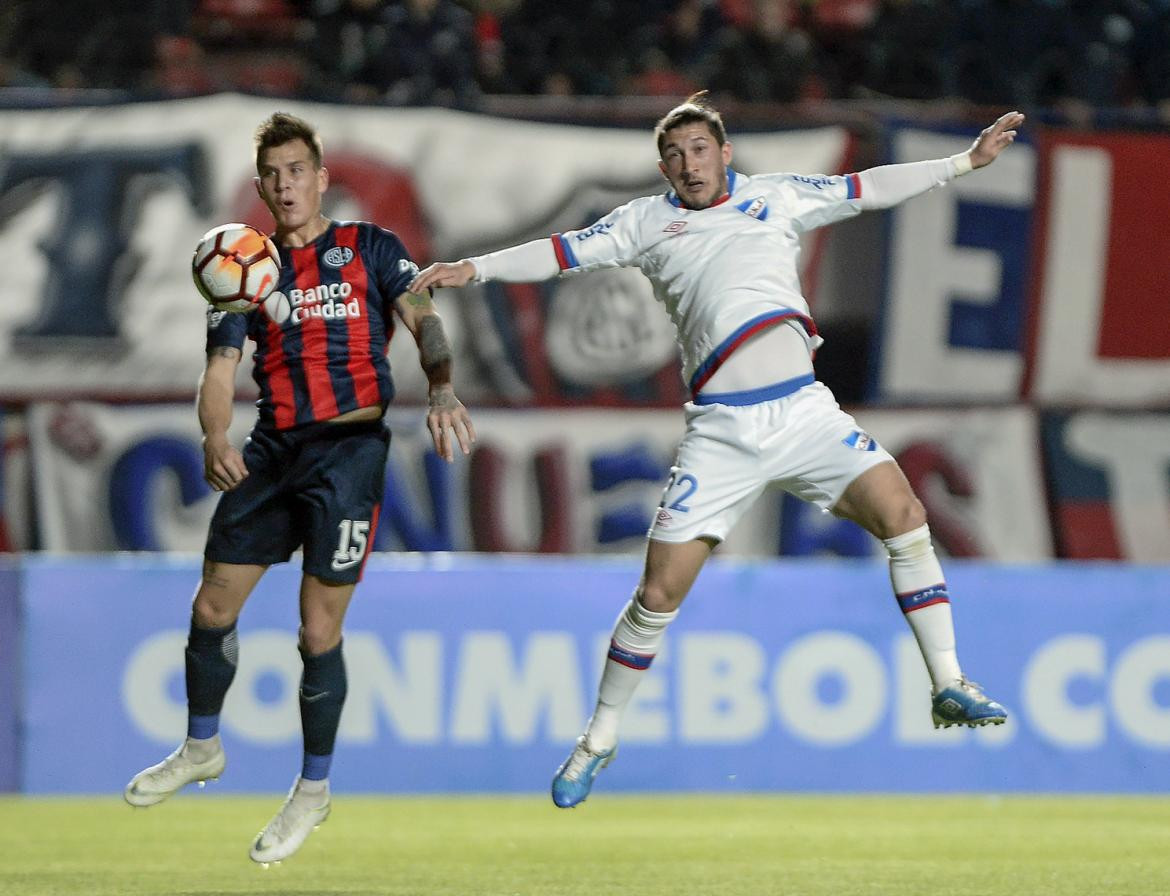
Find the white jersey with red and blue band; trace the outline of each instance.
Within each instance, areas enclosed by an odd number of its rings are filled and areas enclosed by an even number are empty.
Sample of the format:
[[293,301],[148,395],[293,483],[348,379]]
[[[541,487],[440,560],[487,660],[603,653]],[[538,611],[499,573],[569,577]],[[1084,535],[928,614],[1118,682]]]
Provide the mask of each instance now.
[[471,258],[477,281],[531,282],[562,274],[616,267],[638,267],[646,276],[677,327],[684,376],[697,403],[750,404],[782,397],[810,382],[812,352],[821,344],[800,287],[798,268],[801,234],[865,210],[890,207],[945,183],[972,168],[966,153],[954,157],[882,166],[847,175],[764,174],[749,177],[728,169],[729,194],[705,210],[686,209],[674,193],[634,199],[587,227]]
[[[747,176],[728,169],[729,194],[707,209],[694,210],[683,207],[674,193],[636,199],[614,210],[588,228],[553,235],[552,242],[561,270],[565,273],[635,265],[650,279],[657,299],[663,303],[678,331],[684,377],[696,399],[709,379],[742,343],[775,325],[789,323],[801,331],[809,356],[821,342],[800,287],[798,268],[801,233],[859,213],[862,185],[858,174],[841,176],[780,174]],[[765,386],[752,400],[767,400],[772,396]]]

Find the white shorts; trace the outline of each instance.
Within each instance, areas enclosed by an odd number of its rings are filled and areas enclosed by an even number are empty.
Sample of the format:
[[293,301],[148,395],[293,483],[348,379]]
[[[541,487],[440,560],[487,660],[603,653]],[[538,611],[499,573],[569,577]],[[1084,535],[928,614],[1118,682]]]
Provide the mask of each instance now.
[[828,511],[858,476],[880,463],[894,458],[857,424],[853,417],[841,410],[830,390],[818,381],[782,398],[745,406],[685,404],[687,428],[648,537],[680,544],[703,536],[722,541],[742,515],[768,486],[777,487]]

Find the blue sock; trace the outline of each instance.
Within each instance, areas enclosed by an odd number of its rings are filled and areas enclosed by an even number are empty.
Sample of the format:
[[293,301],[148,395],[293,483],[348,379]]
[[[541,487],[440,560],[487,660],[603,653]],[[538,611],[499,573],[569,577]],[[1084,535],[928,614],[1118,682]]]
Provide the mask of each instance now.
[[304,668],[299,695],[304,747],[304,754],[301,778],[308,780],[322,780],[328,777],[339,721],[347,690],[347,680],[340,642],[336,647],[322,654],[313,656],[301,651]]
[[188,737],[204,739],[218,734],[220,714],[225,696],[236,672],[238,657],[238,637],[235,623],[220,629],[198,628],[192,618],[185,656],[188,711]]

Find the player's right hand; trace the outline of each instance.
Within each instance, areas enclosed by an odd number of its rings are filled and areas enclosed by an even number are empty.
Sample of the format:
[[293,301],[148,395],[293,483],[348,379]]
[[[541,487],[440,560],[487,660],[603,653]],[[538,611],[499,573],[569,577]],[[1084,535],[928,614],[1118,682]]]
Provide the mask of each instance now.
[[1025,120],[1024,114],[1013,110],[1001,116],[991,125],[983,130],[970,148],[969,153],[973,169],[984,167],[994,161],[1002,151],[1014,141],[1017,135],[1017,130]]
[[457,262],[437,262],[429,266],[418,274],[407,288],[410,293],[420,294],[429,288],[444,287],[462,287],[475,277],[476,270],[473,264],[465,259]]
[[230,443],[225,436],[205,436],[203,440],[204,458],[204,476],[209,485],[216,491],[228,491],[239,485],[248,474],[241,452]]

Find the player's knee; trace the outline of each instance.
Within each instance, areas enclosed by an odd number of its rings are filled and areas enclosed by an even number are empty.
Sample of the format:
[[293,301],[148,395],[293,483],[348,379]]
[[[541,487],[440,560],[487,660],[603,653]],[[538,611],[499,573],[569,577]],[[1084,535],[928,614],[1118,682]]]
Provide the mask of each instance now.
[[639,589],[636,596],[638,601],[645,609],[658,613],[668,613],[678,609],[685,595],[685,591],[680,589],[673,589],[666,583],[658,581],[646,581]]
[[300,629],[299,640],[301,649],[306,653],[314,656],[326,653],[338,645],[341,640],[341,628],[340,624],[328,619],[305,620]]
[[234,623],[238,615],[238,607],[234,601],[217,601],[214,596],[201,589],[196,595],[192,607],[193,617],[196,625],[201,628],[208,629],[226,628]]
[[893,503],[877,518],[874,535],[883,540],[895,537],[923,527],[927,522],[926,511],[920,500],[910,492]]

